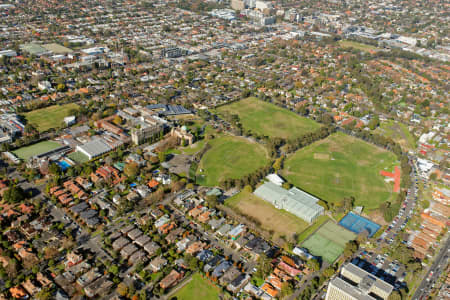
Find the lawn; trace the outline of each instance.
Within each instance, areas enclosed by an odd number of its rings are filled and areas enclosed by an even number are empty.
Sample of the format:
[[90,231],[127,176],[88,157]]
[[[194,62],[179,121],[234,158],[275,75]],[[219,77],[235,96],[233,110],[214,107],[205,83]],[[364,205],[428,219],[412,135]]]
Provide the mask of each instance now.
[[55,105],[25,113],[24,116],[28,123],[34,125],[38,131],[43,132],[53,128],[60,127],[63,122],[65,117],[69,116],[72,109],[78,109],[79,105],[72,103],[68,104],[62,105]]
[[380,170],[393,171],[393,167],[398,163],[395,154],[340,132],[338,132],[325,139],[301,149],[286,159],[282,174],[288,181],[306,191],[330,203],[336,202],[350,196],[355,197],[355,205],[361,205],[370,210],[378,208],[381,203],[392,200],[397,196],[393,192],[393,184],[385,181],[383,177],[379,174]]
[[239,137],[225,136],[221,135],[207,142],[212,146],[203,156],[201,160],[197,171],[198,183],[207,186],[217,186],[221,180],[228,178],[238,179],[266,165],[269,160],[265,148],[257,143],[251,142],[244,138]]
[[200,276],[201,275],[197,273],[192,276],[192,280],[184,286],[176,293],[170,299],[185,300],[215,300],[219,299],[220,292],[218,288],[213,284],[206,279]]
[[359,50],[368,52],[371,51],[378,51],[382,49],[376,47],[376,46],[365,44],[353,41],[347,40],[340,40],[339,43],[343,48],[353,48]]
[[324,224],[316,231],[303,242],[302,246],[308,249],[310,253],[316,256],[322,257],[322,259],[332,264],[342,253],[344,249],[347,242],[351,240],[355,239],[356,235],[348,230],[336,224],[332,221],[329,221]]
[[59,143],[51,141],[44,141],[32,145],[30,146],[23,147],[16,150],[12,151],[15,155],[21,159],[26,161],[27,160],[31,157],[35,155],[43,153],[57,148],[62,146]]
[[330,219],[327,215],[322,215],[310,226],[298,235],[297,243],[298,241],[299,245],[301,243],[309,236],[321,226]]
[[380,127],[376,129],[376,133],[386,136],[391,138],[398,143],[399,143],[402,148],[407,150],[411,150],[416,148],[416,141],[414,136],[410,132],[407,126],[400,122],[396,122],[392,120],[390,120],[381,123]]
[[268,231],[273,230],[276,237],[284,235],[288,238],[292,237],[295,234],[299,234],[308,228],[309,224],[292,214],[284,210],[279,210],[269,203],[249,192],[242,190],[240,193],[226,200],[225,205],[244,215],[250,216],[255,219],[258,220],[262,228]]
[[249,130],[260,135],[265,135],[271,137],[279,137],[289,139],[296,138],[304,134],[318,129],[321,126],[313,120],[299,116],[293,112],[270,103],[259,100],[253,97],[250,97],[243,100],[226,105],[217,109],[219,114],[229,113],[238,115],[242,124],[244,129]]
[[89,161],[89,157],[82,153],[83,152],[75,151],[77,152],[73,152],[67,155],[69,159],[70,159],[77,163],[81,164],[86,162]]

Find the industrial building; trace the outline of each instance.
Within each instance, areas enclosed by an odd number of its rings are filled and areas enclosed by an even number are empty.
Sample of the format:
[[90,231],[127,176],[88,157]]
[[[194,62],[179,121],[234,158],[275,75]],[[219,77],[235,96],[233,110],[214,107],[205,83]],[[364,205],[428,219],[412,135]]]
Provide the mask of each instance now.
[[96,138],[82,145],[78,145],[76,146],[76,150],[82,153],[87,156],[90,160],[97,157],[102,155],[112,150],[113,150],[111,146],[106,143],[105,141],[100,138]]
[[257,188],[254,192],[255,195],[270,203],[279,209],[283,209],[310,223],[317,219],[324,212],[324,208],[316,203],[320,200],[319,199],[295,187],[287,190],[271,182],[267,182]]
[[351,263],[346,263],[342,268],[339,276],[332,279],[329,283],[326,296],[326,300],[366,300],[387,299],[393,290],[393,286],[390,284],[376,277],[355,265]]

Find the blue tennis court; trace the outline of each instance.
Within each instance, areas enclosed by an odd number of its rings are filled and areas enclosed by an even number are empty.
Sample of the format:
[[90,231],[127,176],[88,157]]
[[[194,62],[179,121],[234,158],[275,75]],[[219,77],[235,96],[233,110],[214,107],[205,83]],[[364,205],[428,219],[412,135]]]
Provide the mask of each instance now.
[[367,230],[369,234],[369,237],[371,237],[379,230],[381,226],[371,221],[352,212],[349,212],[339,223],[341,226],[353,232],[358,234],[364,231],[365,230]]

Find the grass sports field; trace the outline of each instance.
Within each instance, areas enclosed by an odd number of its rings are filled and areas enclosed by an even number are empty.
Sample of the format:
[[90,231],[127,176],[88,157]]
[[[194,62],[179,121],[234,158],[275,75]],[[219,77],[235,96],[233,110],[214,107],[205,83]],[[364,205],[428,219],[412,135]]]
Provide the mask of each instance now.
[[68,158],[69,158],[75,162],[80,164],[89,161],[89,157],[82,153],[78,151],[74,152],[73,152],[69,154],[68,153]]
[[254,171],[261,167],[265,166],[269,162],[265,148],[257,143],[253,143],[244,138],[227,136],[219,136],[207,142],[212,146],[203,156],[199,164],[197,172],[198,183],[207,186],[217,186],[222,179],[231,178],[237,179]]
[[38,131],[44,132],[52,128],[60,127],[63,122],[65,117],[69,116],[72,109],[76,109],[79,107],[77,104],[71,103],[72,104],[60,105],[55,105],[25,113],[24,116],[27,122],[35,126]]
[[32,145],[30,146],[23,147],[16,150],[12,151],[15,155],[21,159],[26,160],[27,160],[34,155],[40,154],[57,148],[61,146],[61,145],[55,142],[51,141],[44,141]]
[[308,249],[312,255],[323,257],[321,258],[329,263],[333,263],[342,253],[344,249],[347,242],[351,240],[355,239],[356,235],[353,233],[336,224],[332,221],[329,221],[324,224],[314,233],[310,236],[303,242],[302,246]]
[[394,154],[346,134],[338,132],[325,139],[299,150],[285,161],[282,173],[288,181],[306,191],[330,203],[339,201],[346,197],[351,196],[355,197],[355,205],[361,205],[368,209],[377,209],[382,202],[394,200],[396,196],[393,192],[393,185],[384,181],[384,177],[379,174],[380,170],[392,171],[394,166],[398,163]]
[[215,300],[219,299],[220,292],[218,287],[217,287],[206,279],[202,277],[197,273],[192,276],[192,280],[184,286],[176,293],[170,299],[185,300]]
[[312,120],[300,116],[286,109],[281,108],[273,104],[259,100],[253,97],[252,97],[217,108],[219,113],[225,113],[238,114],[241,122],[244,128],[260,135],[266,135],[270,137],[295,138],[312,131],[313,131],[321,126]]
[[408,127],[402,123],[389,120],[381,123],[380,127],[376,129],[376,133],[392,138],[395,141],[400,144],[402,148],[408,150],[416,148],[416,141],[413,135],[409,131]]
[[293,236],[293,234],[300,234],[308,228],[309,224],[292,214],[284,210],[277,209],[269,203],[249,192],[242,190],[240,193],[226,200],[225,205],[240,213],[253,217],[260,222],[262,228],[268,231],[273,230],[276,236],[274,237],[283,235],[289,238]]
[[359,50],[369,52],[367,51],[375,51],[380,50],[382,49],[378,48],[375,46],[370,45],[356,42],[347,40],[340,40],[339,43],[343,48],[353,48]]

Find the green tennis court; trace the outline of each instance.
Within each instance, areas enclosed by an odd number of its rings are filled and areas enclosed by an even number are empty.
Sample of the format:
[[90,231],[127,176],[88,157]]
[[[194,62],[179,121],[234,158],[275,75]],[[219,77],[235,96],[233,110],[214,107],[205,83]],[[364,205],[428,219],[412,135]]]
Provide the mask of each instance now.
[[311,235],[303,242],[302,246],[306,248],[315,256],[320,256],[324,260],[332,264],[342,253],[344,249],[347,242],[351,240],[355,239],[356,235],[348,230],[338,225],[331,221],[328,221],[323,225],[315,232]]

